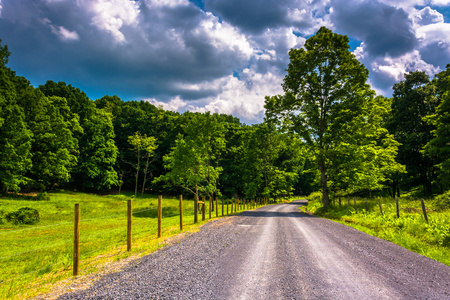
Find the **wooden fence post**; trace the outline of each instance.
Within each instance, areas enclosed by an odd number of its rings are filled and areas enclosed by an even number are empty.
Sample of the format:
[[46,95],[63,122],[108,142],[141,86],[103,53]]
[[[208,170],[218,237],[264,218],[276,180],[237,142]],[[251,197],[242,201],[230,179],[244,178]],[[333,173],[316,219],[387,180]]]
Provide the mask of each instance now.
[[131,251],[132,245],[132,200],[130,199],[128,200],[127,201],[127,251]]
[[79,271],[79,265],[80,245],[80,206],[79,204],[75,204],[74,215],[74,239],[73,260],[73,276],[77,276]]
[[209,198],[209,219],[211,219],[212,205],[212,200],[211,196],[207,197]]
[[162,201],[162,195],[161,195],[159,196],[158,197],[158,238],[161,238],[162,234]]
[[423,198],[422,200],[421,198],[421,203],[422,209],[424,216],[425,219],[427,224],[428,224],[428,219],[426,209],[424,202]]
[[194,224],[197,223],[198,223],[198,195],[195,195],[194,198]]
[[218,216],[218,199],[217,195],[215,199],[216,207],[216,219]]
[[227,199],[227,215],[229,215],[229,201],[231,200]]
[[182,195],[179,196],[179,200],[180,204],[179,202],[180,214],[180,231],[184,230],[183,229],[183,199]]
[[354,197],[354,206],[355,212],[357,212],[356,199],[356,197]]
[[399,209],[399,200],[397,196],[396,198],[396,206],[397,218],[401,217],[400,216]]
[[382,208],[381,197],[378,198],[378,199],[380,211],[380,212],[383,217],[383,212]]
[[206,211],[204,210],[206,209],[205,204],[205,200],[206,202],[205,196],[202,196],[202,203],[203,201],[202,208],[202,221],[205,221],[206,217],[205,216]]
[[339,207],[341,207],[341,196],[339,196],[338,200],[339,198]]

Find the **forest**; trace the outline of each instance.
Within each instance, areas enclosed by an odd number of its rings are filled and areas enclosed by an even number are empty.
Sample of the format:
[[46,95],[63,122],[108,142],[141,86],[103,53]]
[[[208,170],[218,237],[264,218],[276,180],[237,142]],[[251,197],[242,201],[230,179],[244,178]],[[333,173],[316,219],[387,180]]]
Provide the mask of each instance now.
[[273,198],[322,192],[323,205],[327,207],[336,195],[399,195],[401,191],[415,191],[426,198],[450,190],[450,66],[431,77],[419,70],[405,74],[404,80],[394,84],[392,97],[377,96],[368,83],[368,71],[350,51],[348,38],[323,27],[306,41],[303,49],[291,49],[287,74],[282,83],[284,95],[268,95],[265,99],[266,116],[263,123],[248,125],[233,116],[225,114],[166,111],[145,101],[123,101],[119,97],[107,95],[93,101],[81,90],[67,83],[50,81],[37,87],[7,67],[9,53],[7,45],[0,46],[0,193],[40,192],[63,189],[96,192],[117,192],[134,190],[136,197],[144,193],[193,196],[198,195],[251,198],[268,197]]

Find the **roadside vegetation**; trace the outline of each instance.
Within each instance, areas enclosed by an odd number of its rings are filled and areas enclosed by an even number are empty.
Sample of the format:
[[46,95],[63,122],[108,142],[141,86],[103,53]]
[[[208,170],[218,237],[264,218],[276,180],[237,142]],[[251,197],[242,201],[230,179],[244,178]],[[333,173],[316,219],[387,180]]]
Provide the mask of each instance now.
[[[324,208],[319,198],[322,193],[313,193],[308,198],[308,206],[301,208],[305,211],[339,222],[372,235],[392,242],[420,254],[450,266],[450,191],[444,194],[424,201],[427,213],[428,223],[426,221],[423,213],[420,199],[415,197],[414,193],[406,194],[399,198],[399,218],[397,215],[396,200],[391,197],[376,197],[372,199],[359,197],[356,198],[356,211],[353,196],[341,196],[341,206],[338,205],[338,196],[332,206]],[[379,203],[381,202],[383,214],[381,214]],[[367,199],[367,211],[366,208],[366,199]]]

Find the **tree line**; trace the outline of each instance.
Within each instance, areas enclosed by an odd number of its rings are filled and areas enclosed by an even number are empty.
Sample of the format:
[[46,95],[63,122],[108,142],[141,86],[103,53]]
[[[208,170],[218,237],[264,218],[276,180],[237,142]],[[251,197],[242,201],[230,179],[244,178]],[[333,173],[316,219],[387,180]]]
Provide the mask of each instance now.
[[35,89],[30,82],[7,67],[9,52],[7,46],[0,46],[0,185],[2,193],[59,189],[102,191],[113,189],[134,190],[135,194],[149,192],[236,197],[277,197],[295,194],[306,194],[321,189],[325,207],[332,197],[341,193],[389,193],[393,196],[400,191],[420,187],[426,196],[450,189],[450,137],[449,112],[450,68],[437,74],[432,81],[424,72],[416,71],[405,74],[405,80],[394,85],[392,98],[377,96],[367,83],[368,71],[351,53],[346,36],[337,34],[324,27],[305,42],[304,48],[290,50],[290,62],[283,83],[284,95],[267,96],[265,101],[266,117],[262,124],[246,125],[232,115],[166,111],[145,101],[122,101],[118,96],[106,96],[93,101],[82,91],[66,83],[49,81]]

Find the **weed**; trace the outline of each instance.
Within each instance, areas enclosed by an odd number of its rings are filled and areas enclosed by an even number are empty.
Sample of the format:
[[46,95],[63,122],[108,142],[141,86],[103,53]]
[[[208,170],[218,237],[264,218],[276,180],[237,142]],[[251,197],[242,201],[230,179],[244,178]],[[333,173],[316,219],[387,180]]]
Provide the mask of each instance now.
[[420,200],[414,199],[411,197],[401,198],[400,205],[401,209],[400,218],[397,217],[395,200],[390,198],[384,198],[380,200],[382,204],[383,216],[381,214],[377,199],[368,200],[368,209],[365,211],[365,203],[364,199],[356,198],[356,209],[355,211],[353,199],[350,202],[350,206],[344,201],[342,206],[332,206],[325,210],[317,197],[308,203],[307,209],[317,215],[334,220],[363,231],[367,233],[393,242],[413,251],[439,261],[450,266],[450,209],[444,205],[447,198],[445,194],[431,201],[427,201],[427,207],[429,224],[426,223],[422,213]]

